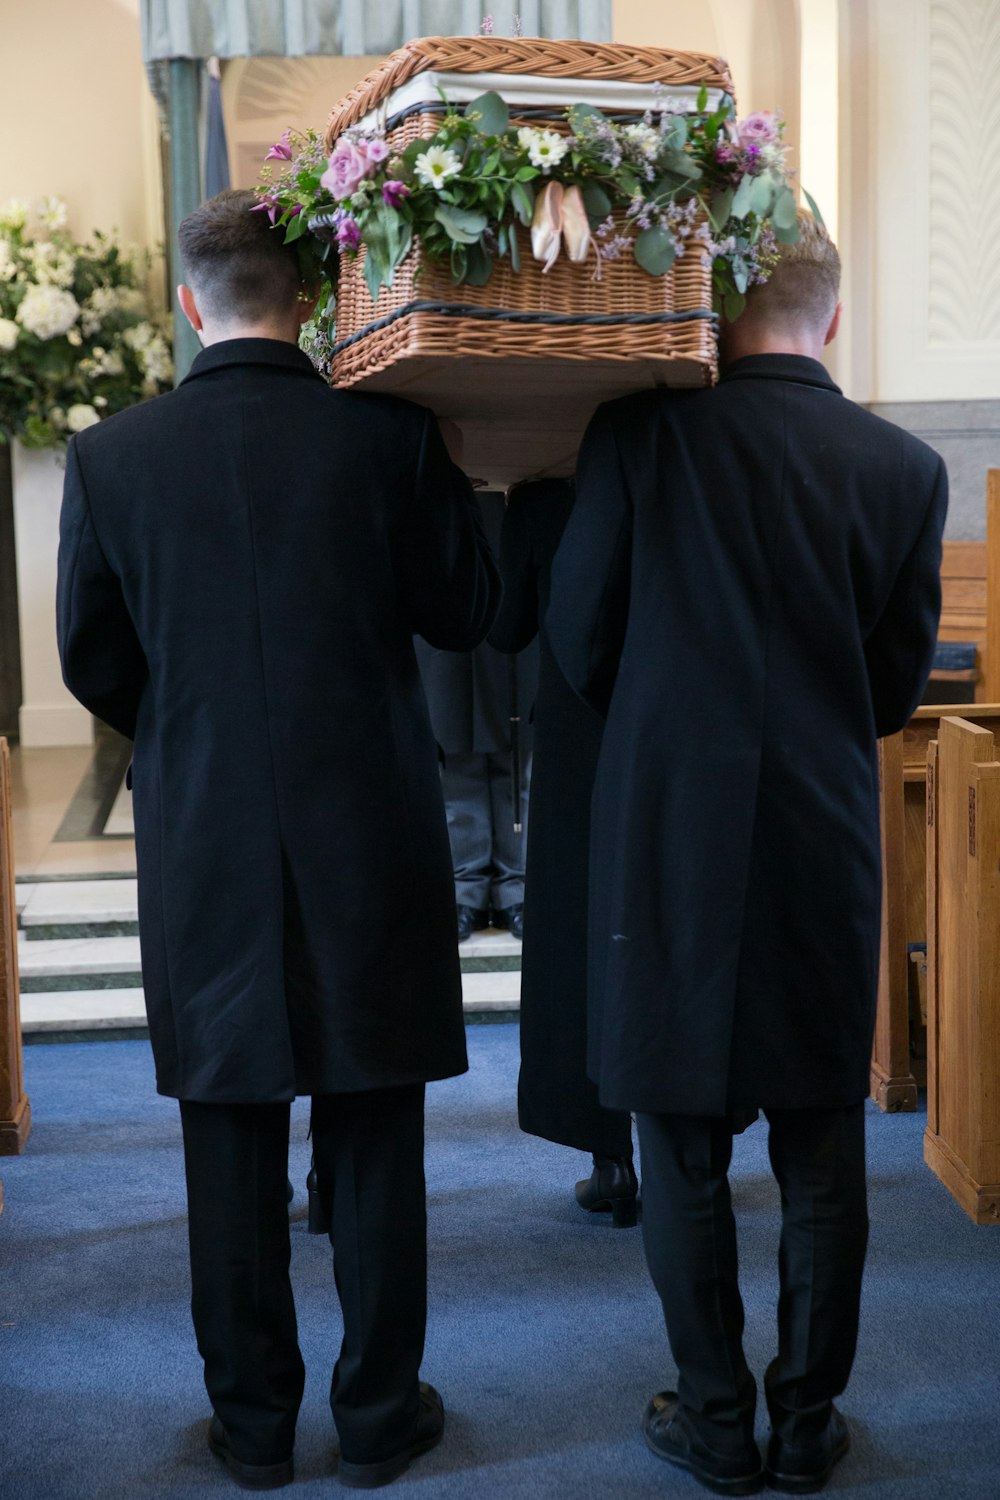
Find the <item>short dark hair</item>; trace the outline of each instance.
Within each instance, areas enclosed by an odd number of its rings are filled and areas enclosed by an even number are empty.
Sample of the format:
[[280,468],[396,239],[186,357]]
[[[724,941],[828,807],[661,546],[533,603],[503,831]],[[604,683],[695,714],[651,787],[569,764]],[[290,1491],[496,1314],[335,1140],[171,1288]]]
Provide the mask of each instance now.
[[225,321],[261,322],[277,309],[285,310],[295,301],[303,283],[296,247],[284,244],[284,230],[272,227],[266,212],[254,210],[259,202],[253,190],[226,189],[188,214],[180,224],[177,234],[187,278],[205,313]]
[[805,324],[825,331],[833,317],[839,298],[841,264],[838,251],[825,228],[812,214],[800,209],[798,215],[799,238],[795,243],[779,245],[779,258],[767,281],[751,289],[747,299],[747,309],[755,318],[772,325],[787,327]]

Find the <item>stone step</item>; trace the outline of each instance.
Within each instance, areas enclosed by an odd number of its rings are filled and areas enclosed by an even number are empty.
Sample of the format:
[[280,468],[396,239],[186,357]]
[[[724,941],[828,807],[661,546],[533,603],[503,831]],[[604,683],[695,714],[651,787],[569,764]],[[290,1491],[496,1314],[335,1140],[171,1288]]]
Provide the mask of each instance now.
[[30,939],[37,940],[136,935],[138,930],[137,884],[135,878],[64,882],[43,882],[17,887],[18,905],[21,928]]
[[53,1032],[94,1033],[111,1030],[145,1030],[147,1023],[142,988],[122,988],[118,989],[94,989],[22,994],[20,1007],[22,1033],[27,1037],[42,1037]]
[[[46,992],[25,992],[21,1000],[21,1027],[25,1037],[42,1038],[49,1033],[95,1034],[106,1031],[145,1031],[147,1020],[141,986],[99,989],[69,989]],[[463,1010],[471,1022],[516,1018],[519,1009],[520,974],[501,971],[468,975],[463,978]]]

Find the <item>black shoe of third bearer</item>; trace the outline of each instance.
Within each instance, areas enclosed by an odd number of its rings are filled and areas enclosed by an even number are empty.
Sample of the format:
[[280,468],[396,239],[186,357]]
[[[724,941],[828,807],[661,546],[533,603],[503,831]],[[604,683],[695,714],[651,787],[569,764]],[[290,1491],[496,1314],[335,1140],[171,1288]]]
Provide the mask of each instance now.
[[594,1167],[590,1178],[578,1181],[575,1190],[576,1199],[580,1208],[588,1212],[611,1212],[614,1228],[634,1227],[637,1222],[637,1206],[638,1182],[631,1158],[602,1157],[594,1155]]
[[687,1470],[702,1486],[720,1495],[743,1496],[758,1493],[763,1487],[764,1471],[758,1451],[754,1445],[742,1453],[730,1454],[717,1453],[699,1442],[689,1430],[680,1409],[677,1394],[667,1391],[653,1396],[647,1405],[643,1420],[643,1430],[647,1444],[653,1453],[676,1467]]

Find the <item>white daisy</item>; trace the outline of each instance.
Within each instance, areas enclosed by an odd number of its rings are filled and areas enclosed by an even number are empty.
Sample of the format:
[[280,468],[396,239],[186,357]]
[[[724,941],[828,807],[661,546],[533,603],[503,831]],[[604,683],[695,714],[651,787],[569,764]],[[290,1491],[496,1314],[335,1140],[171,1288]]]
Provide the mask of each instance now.
[[462,163],[457,153],[448,148],[433,146],[416,158],[414,165],[415,174],[420,181],[427,186],[440,189],[446,181],[461,171]]

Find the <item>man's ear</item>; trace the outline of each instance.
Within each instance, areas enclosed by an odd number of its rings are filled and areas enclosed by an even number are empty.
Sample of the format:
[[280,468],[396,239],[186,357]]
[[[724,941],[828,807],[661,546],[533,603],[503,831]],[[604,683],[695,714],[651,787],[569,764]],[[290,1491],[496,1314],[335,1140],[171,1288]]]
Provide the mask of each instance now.
[[182,284],[177,287],[178,302],[186,318],[196,333],[200,333],[203,328],[203,322],[192,289],[186,285]]
[[824,345],[829,345],[835,338],[838,332],[843,308],[843,304],[838,302],[834,313],[824,339]]

